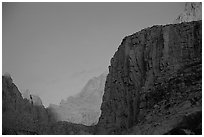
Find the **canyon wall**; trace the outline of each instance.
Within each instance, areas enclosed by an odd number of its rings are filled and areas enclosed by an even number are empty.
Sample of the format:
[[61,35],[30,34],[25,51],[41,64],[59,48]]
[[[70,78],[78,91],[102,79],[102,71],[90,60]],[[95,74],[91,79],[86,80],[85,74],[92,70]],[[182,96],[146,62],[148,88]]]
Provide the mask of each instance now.
[[5,134],[46,134],[48,130],[48,125],[50,120],[49,115],[47,111],[44,107],[45,106],[36,106],[32,103],[30,102],[33,100],[24,99],[16,86],[13,82],[10,76],[3,76],[2,79],[2,133]]
[[[124,38],[121,44],[112,59],[109,68],[109,74],[104,76],[105,88],[104,95],[102,90],[96,94],[91,89],[95,89],[93,85],[88,82],[87,87],[79,94],[77,98],[72,98],[71,102],[76,99],[92,103],[103,95],[103,99],[101,109],[102,113],[96,126],[87,126],[65,122],[58,122],[55,116],[50,108],[45,108],[41,105],[34,105],[32,96],[26,94],[28,99],[23,98],[17,87],[13,82],[10,76],[2,76],[2,133],[5,134],[91,134],[202,134],[202,21],[194,21],[177,24],[173,24],[162,26],[155,26],[141,30],[141,31]],[[65,106],[71,101],[62,101],[61,105]],[[103,87],[104,83],[100,81],[95,84],[99,83],[99,87]],[[79,100],[75,103],[81,104]],[[39,99],[36,100],[41,104]]]
[[[171,115],[170,108],[175,108],[180,105],[184,105],[197,96],[196,105],[190,104],[190,108],[197,108],[202,112],[201,94],[202,72],[202,24],[202,21],[193,22],[160,26],[152,26],[154,27],[144,29],[123,39],[121,44],[111,60],[111,64],[109,67],[109,73],[106,82],[102,105],[101,107],[102,113],[97,126],[97,134],[118,134],[135,126],[141,124],[141,121],[148,121],[147,114],[151,114],[150,119],[152,116],[153,111],[168,106],[163,115]],[[151,134],[155,133],[160,134],[164,134],[175,126],[175,122],[173,126],[162,132],[146,131],[144,132]],[[186,112],[184,111],[188,108],[179,108],[178,111]],[[144,134],[137,129],[134,134]],[[191,110],[189,111],[193,112],[195,111]],[[168,111],[169,114],[165,113]]]

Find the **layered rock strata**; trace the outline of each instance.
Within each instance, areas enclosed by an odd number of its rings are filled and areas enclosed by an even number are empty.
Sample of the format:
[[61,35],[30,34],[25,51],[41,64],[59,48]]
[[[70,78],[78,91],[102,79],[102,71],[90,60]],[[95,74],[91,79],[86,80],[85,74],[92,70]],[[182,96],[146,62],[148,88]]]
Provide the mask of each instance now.
[[[105,91],[101,108],[102,112],[98,125],[98,134],[118,134],[122,131],[126,130],[139,124],[141,120],[141,113],[154,110],[153,108],[160,107],[159,103],[165,102],[166,104],[170,103],[171,109],[177,102],[177,105],[181,104],[187,101],[188,102],[191,96],[197,95],[199,101],[202,100],[201,93],[202,51],[202,24],[201,20],[196,22],[193,22],[160,26],[155,26],[141,30],[141,31],[124,38],[120,46],[111,60],[111,64],[109,67],[109,74],[108,74],[105,86]],[[198,103],[198,108],[200,108],[202,104]],[[192,82],[196,84],[193,87]],[[185,77],[182,75],[188,75]],[[193,88],[196,88],[194,92]],[[159,134],[165,133],[163,132]],[[173,85],[178,84],[180,85]]]

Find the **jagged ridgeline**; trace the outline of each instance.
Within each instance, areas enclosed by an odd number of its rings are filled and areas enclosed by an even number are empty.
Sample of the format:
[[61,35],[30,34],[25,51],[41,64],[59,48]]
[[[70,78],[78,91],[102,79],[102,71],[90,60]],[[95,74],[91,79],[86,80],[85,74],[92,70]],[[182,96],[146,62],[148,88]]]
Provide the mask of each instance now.
[[106,80],[105,90],[101,107],[102,113],[98,123],[98,134],[104,134],[164,134],[176,128],[183,134],[200,134],[202,129],[201,127],[202,98],[201,90],[202,84],[202,21],[193,21],[193,22],[153,27],[144,29],[132,35],[125,37],[112,59],[109,68],[109,73]]
[[101,109],[102,113],[96,126],[87,126],[65,122],[57,122],[49,108],[45,108],[41,105],[35,105],[29,100],[25,98],[23,99],[21,94],[16,86],[12,81],[11,76],[2,76],[2,133],[5,134],[202,134],[202,21],[194,21],[178,24],[173,24],[162,26],[155,26],[144,29],[132,35],[125,37],[112,59],[109,68],[109,73],[106,80],[105,89]]
[[107,73],[108,72],[104,72],[104,73],[97,77],[90,79],[81,91],[81,92],[73,96],[68,97],[66,100],[62,100],[59,105],[50,104],[48,108],[50,109],[50,110],[54,115],[57,121],[65,121],[73,123],[86,125],[88,126],[92,125],[96,125],[100,116],[101,112],[100,108],[102,101],[102,97],[104,93],[104,89]]
[[5,134],[42,134],[47,131],[47,126],[49,119],[48,113],[47,112],[43,106],[35,106],[28,100],[23,98],[21,94],[9,75],[6,75],[2,77],[2,133]]
[[9,75],[4,75],[2,78],[2,134],[7,135],[5,134],[18,135],[27,135],[48,134],[89,134],[93,133],[90,128],[82,125],[79,125],[66,122],[57,122],[52,112],[49,108],[46,108],[38,102],[39,99],[35,96],[31,96],[30,94],[28,98],[27,99],[24,95],[24,99],[18,89]]

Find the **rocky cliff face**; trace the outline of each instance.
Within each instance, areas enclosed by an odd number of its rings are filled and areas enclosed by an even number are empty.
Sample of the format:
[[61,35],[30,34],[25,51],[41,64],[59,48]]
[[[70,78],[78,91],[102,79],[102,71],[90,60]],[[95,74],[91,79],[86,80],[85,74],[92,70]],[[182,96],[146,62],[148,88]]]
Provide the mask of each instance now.
[[89,126],[97,123],[100,115],[101,114],[100,107],[102,103],[102,97],[104,92],[104,88],[107,74],[107,72],[104,73],[97,77],[90,79],[80,93],[75,96],[68,97],[66,101],[64,100],[61,101],[60,105],[56,105],[52,104],[49,106],[49,108],[55,116],[55,117],[57,120],[58,121],[67,121],[73,123],[81,124]]
[[48,124],[49,119],[48,114],[44,106],[36,106],[32,104],[29,100],[23,98],[21,94],[16,86],[12,81],[11,77],[9,76],[3,76],[2,79],[2,129],[3,134],[43,134],[47,132]]
[[[109,73],[106,80],[105,91],[103,97],[103,102],[101,108],[102,112],[98,124],[90,127],[66,122],[56,122],[51,109],[46,109],[42,106],[37,106],[27,99],[24,99],[16,86],[12,81],[11,76],[2,76],[2,133],[5,134],[94,134],[183,134],[202,134],[202,21],[195,21],[185,23],[162,26],[154,26],[150,28],[144,29],[132,35],[125,37],[111,61],[109,68]],[[95,95],[94,85],[105,85],[99,81],[92,85],[89,81],[85,89],[75,98],[69,98],[73,103],[76,98],[78,104],[88,102],[91,104],[95,102],[97,97],[101,97],[103,90]],[[64,106],[68,102],[62,101],[61,105]]]
[[133,132],[124,132],[131,134],[170,134],[170,131],[180,127],[184,128],[186,132],[191,132],[195,134],[200,132],[193,132],[201,129],[200,123],[195,124],[193,129],[189,128],[190,122],[183,119],[194,119],[189,117],[191,114],[201,121],[201,117],[198,113],[202,112],[201,102],[202,98],[201,91],[202,75],[202,24],[201,20],[196,22],[193,22],[160,26],[155,26],[141,30],[141,31],[124,38],[120,46],[111,60],[111,64],[109,67],[109,72],[105,86],[105,92],[103,98],[103,102],[101,107],[102,113],[97,126],[98,128],[98,134],[119,134],[123,131],[128,131],[128,129],[134,128]]
[[188,2],[185,4],[185,8],[183,12],[175,19],[173,23],[189,22],[194,21],[202,20],[202,3],[200,2]]
[[[2,134],[7,135],[5,134],[16,135],[25,135],[46,134],[55,134],[59,135],[66,134],[89,134],[93,133],[93,127],[89,127],[81,125],[74,124],[66,122],[57,122],[54,115],[50,109],[46,107],[45,109],[43,105],[36,105],[32,102],[33,100],[34,99],[28,100],[30,99],[23,98],[21,94],[9,75],[6,75],[2,77]],[[27,93],[23,95],[27,95],[31,95]]]

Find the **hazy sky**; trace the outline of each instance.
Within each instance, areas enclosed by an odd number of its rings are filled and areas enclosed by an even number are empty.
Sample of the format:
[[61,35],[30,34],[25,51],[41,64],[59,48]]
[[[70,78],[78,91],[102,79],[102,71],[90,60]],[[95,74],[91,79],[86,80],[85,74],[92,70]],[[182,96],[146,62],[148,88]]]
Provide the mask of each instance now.
[[90,78],[97,76],[104,72],[108,67],[111,58],[114,54],[122,40],[126,36],[136,32],[144,28],[159,24],[165,24],[172,23],[175,18],[184,10],[184,3],[3,3],[2,12],[2,62],[3,74],[6,72],[10,73],[15,83],[21,91],[28,89],[33,93],[40,96],[45,106],[49,105],[49,103],[58,104],[61,99],[65,99],[69,96],[78,93]]

